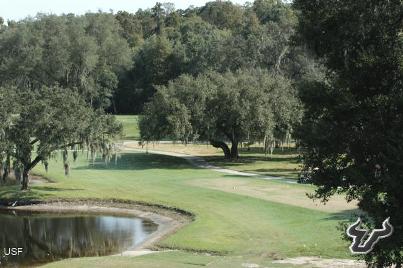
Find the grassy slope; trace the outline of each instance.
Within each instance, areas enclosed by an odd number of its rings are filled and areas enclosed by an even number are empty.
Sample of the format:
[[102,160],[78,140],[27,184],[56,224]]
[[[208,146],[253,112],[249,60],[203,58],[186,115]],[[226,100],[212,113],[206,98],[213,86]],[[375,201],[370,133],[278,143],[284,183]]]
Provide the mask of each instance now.
[[[247,261],[266,263],[272,258],[295,256],[317,255],[329,257],[348,257],[348,249],[346,243],[342,241],[336,227],[339,215],[273,202],[259,198],[221,191],[198,185],[197,181],[216,180],[252,180],[247,178],[239,178],[206,170],[193,168],[183,160],[171,157],[136,153],[128,153],[122,155],[117,164],[106,165],[102,162],[92,165],[82,156],[74,163],[69,177],[64,176],[61,161],[51,163],[49,172],[46,176],[54,179],[56,183],[34,186],[28,197],[43,198],[95,198],[110,199],[115,198],[140,201],[177,207],[193,212],[196,216],[196,220],[173,235],[160,242],[158,246],[185,250],[185,252],[174,252],[161,255],[152,255],[139,258],[123,258],[109,257],[74,260],[66,260],[53,265],[85,267],[110,262],[116,263],[120,266],[137,264],[141,267],[171,267],[163,263],[172,263],[172,267],[189,267],[191,262],[216,263],[213,267],[225,266]],[[1,188],[0,198],[13,197],[16,193],[16,187]],[[228,257],[207,256],[191,253],[205,251]],[[274,183],[269,181],[256,181],[268,187]],[[43,167],[38,167],[35,172],[44,174]],[[242,256],[238,260],[227,256]]]

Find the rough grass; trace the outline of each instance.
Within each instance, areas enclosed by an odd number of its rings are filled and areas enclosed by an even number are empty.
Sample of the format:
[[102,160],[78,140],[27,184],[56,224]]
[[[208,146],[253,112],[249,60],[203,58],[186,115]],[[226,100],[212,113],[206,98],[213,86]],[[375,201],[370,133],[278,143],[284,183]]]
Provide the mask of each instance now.
[[[216,263],[213,267],[239,266],[245,262],[264,264],[273,259],[297,256],[349,257],[348,244],[342,240],[336,227],[340,219],[347,218],[349,214],[325,212],[272,201],[253,194],[247,195],[241,193],[231,192],[219,187],[215,188],[199,183],[220,180],[254,181],[269,189],[273,182],[256,180],[249,178],[240,178],[193,167],[183,160],[174,157],[137,153],[124,153],[117,162],[107,165],[102,161],[98,161],[93,164],[85,159],[85,155],[80,156],[77,162],[72,163],[71,175],[65,178],[61,160],[52,160],[47,176],[53,179],[56,183],[33,185],[30,192],[22,193],[15,187],[2,187],[0,193],[0,198],[27,198],[44,199],[67,198],[72,199],[83,198],[116,199],[139,201],[184,209],[196,215],[196,220],[174,234],[159,242],[157,246],[162,248],[177,249],[182,251],[135,258],[104,257],[75,260],[67,260],[51,265],[57,267],[81,267],[96,266],[100,263],[112,263],[117,266],[128,267],[193,267],[193,262],[207,263],[212,262]],[[44,168],[38,167],[34,172],[45,175]],[[214,256],[204,256],[211,252]],[[284,195],[290,194],[284,189]]]

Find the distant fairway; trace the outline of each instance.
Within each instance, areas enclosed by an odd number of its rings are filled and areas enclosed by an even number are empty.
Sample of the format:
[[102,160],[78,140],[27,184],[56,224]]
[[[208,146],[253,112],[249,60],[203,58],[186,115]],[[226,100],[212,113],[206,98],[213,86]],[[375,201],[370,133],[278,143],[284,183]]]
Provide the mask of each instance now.
[[138,126],[138,116],[134,115],[120,115],[116,116],[118,121],[123,124],[123,139],[128,140],[139,140],[140,138],[140,132]]

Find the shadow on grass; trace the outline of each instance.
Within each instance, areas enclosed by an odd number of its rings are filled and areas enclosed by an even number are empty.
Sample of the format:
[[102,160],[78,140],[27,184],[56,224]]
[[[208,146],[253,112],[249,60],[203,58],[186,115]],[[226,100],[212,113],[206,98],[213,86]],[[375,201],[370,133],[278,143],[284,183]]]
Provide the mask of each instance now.
[[329,217],[324,218],[323,220],[328,220],[347,221],[345,220],[353,221],[357,220],[357,219],[359,216],[364,214],[364,212],[358,208],[356,209],[345,210],[340,212],[335,213],[331,213]]
[[[250,154],[264,154],[264,152],[263,147],[259,146],[254,146],[250,147],[245,147],[239,148],[239,152],[241,153]],[[279,148],[275,148],[273,152],[275,154],[285,155],[290,154],[298,154],[298,150],[295,148],[282,148],[284,149]]]
[[297,172],[299,171],[295,168],[267,168],[265,169],[259,169],[251,170],[251,172],[268,173],[272,172],[276,172],[289,173]]
[[41,200],[43,200],[49,197],[54,197],[54,192],[71,191],[81,191],[85,189],[73,188],[60,188],[45,186],[32,186],[29,190],[25,191],[21,191],[19,186],[9,186],[7,187],[0,188],[0,205],[5,205],[9,206],[15,202],[13,201],[18,201],[18,205],[28,204]]
[[299,160],[298,156],[276,157],[279,155],[267,156],[255,156],[241,155],[239,159],[235,160],[228,160],[221,156],[203,156],[204,159],[208,162],[218,164],[224,164],[228,166],[239,166],[243,164],[249,164],[254,163],[258,161],[270,163],[271,162],[286,162],[294,164],[298,164]]
[[23,203],[35,200],[41,200],[51,195],[43,192],[34,191],[36,190],[21,191],[19,186],[9,186],[11,187],[7,187],[0,189],[0,203],[4,204],[12,200],[18,200],[19,203]]
[[[251,176],[226,174],[222,176],[226,178],[233,178],[231,179],[237,178],[248,179],[262,179],[268,181],[276,182],[281,183],[290,183],[290,182],[294,183],[296,180],[297,179],[290,177],[292,176],[285,176],[277,174],[275,175],[255,174],[258,176]],[[263,177],[268,176],[273,177],[273,179],[266,179]],[[304,185],[302,184],[297,184],[300,185]]]
[[90,163],[87,165],[74,168],[72,169],[79,170],[86,170],[90,169],[95,170],[137,170],[160,169],[188,169],[194,167],[185,160],[177,157],[162,155],[142,153],[124,153],[126,154],[121,154],[116,163],[113,159],[108,163],[99,158],[94,163]]
[[85,189],[75,188],[61,188],[45,186],[35,186],[36,191],[37,190],[44,191],[54,192],[63,191],[82,191]]

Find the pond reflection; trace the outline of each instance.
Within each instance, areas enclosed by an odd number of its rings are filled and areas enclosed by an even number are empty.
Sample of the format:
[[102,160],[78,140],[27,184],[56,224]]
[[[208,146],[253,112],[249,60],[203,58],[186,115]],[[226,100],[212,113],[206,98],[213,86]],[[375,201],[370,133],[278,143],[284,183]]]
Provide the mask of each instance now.
[[[37,264],[54,261],[66,258],[109,255],[118,253],[134,247],[144,241],[152,232],[156,231],[158,226],[150,221],[139,218],[91,215],[53,214],[49,214],[27,212],[7,211],[6,212],[0,211],[0,250],[1,262],[0,267],[30,267]],[[18,247],[22,251],[18,255]]]

